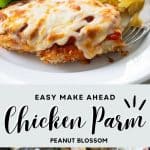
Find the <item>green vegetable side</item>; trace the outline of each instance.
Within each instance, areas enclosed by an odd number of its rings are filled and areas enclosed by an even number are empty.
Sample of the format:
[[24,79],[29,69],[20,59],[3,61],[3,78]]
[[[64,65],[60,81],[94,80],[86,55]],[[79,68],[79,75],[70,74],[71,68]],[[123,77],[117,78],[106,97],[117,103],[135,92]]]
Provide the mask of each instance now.
[[[136,14],[135,13],[140,11],[142,8],[144,4],[144,0],[98,0],[101,1],[103,3],[108,3],[113,5],[117,7],[120,12],[124,12],[126,9],[127,11],[130,15]],[[15,1],[17,0],[0,0],[0,8],[4,8],[5,7],[11,2]]]
[[15,0],[0,0],[0,8],[2,8],[6,6],[7,6],[7,4]]

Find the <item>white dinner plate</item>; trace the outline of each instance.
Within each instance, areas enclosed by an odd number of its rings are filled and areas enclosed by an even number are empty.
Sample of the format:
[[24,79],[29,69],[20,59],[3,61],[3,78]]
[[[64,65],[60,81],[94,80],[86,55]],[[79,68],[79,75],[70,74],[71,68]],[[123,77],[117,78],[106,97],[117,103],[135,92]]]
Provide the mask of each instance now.
[[[148,34],[143,40],[138,42],[134,47],[130,48],[128,56],[121,58],[114,54],[111,57],[115,58],[115,63],[109,63],[106,56],[102,56],[95,59],[89,64],[74,63],[66,64],[53,65],[49,64],[43,64],[37,57],[26,54],[18,54],[14,52],[8,52],[7,50],[0,48],[0,84],[112,84],[135,83],[140,83],[150,78],[150,34]],[[150,1],[148,0],[146,5],[147,11],[142,12],[141,16],[145,22],[150,21],[150,17],[149,13],[150,7]]]

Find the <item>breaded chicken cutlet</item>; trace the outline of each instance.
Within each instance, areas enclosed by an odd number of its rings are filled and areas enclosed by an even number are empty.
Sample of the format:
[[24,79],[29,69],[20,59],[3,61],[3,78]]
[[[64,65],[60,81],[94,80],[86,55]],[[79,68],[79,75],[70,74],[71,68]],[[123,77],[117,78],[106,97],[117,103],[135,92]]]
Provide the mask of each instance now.
[[100,0],[22,0],[16,2],[1,10],[0,11],[0,46],[9,50],[23,52],[32,53],[38,56],[42,61],[53,64],[60,63],[90,60],[99,55],[105,54],[109,52],[114,52],[122,49],[124,43],[122,40],[122,32],[120,20],[120,13],[116,9],[116,8],[108,4],[103,4],[98,1]]

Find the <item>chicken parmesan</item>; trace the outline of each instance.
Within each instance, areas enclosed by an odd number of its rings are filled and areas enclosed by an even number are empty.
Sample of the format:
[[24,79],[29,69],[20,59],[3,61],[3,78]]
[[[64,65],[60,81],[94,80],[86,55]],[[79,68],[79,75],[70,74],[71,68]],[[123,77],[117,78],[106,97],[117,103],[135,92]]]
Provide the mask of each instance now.
[[104,4],[97,0],[22,0],[14,3],[10,5],[5,8],[0,10],[0,46],[5,48],[9,50],[32,53],[36,55],[43,61],[49,63],[59,63],[79,61],[90,60],[99,55],[105,54],[111,52],[120,51],[124,45],[122,38],[122,34],[120,14],[118,10],[113,6],[108,4]]

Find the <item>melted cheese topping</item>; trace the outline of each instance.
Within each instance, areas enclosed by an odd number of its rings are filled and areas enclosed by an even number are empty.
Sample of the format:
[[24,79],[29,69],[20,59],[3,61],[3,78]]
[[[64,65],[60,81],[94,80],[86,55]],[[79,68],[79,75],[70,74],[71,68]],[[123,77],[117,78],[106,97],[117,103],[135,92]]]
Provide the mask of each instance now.
[[51,47],[55,44],[61,45],[65,45],[71,36],[75,38],[75,44],[78,49],[81,50],[86,58],[90,59],[102,52],[101,44],[106,38],[108,34],[114,33],[116,29],[120,29],[120,15],[118,11],[112,6],[107,4],[103,4],[96,0],[24,0],[23,2],[19,2],[1,11],[8,17],[3,21],[1,21],[0,26],[0,35],[8,32],[11,33],[13,41],[21,38],[22,43],[26,43],[30,47],[30,51],[33,52],[39,51],[47,49]]

